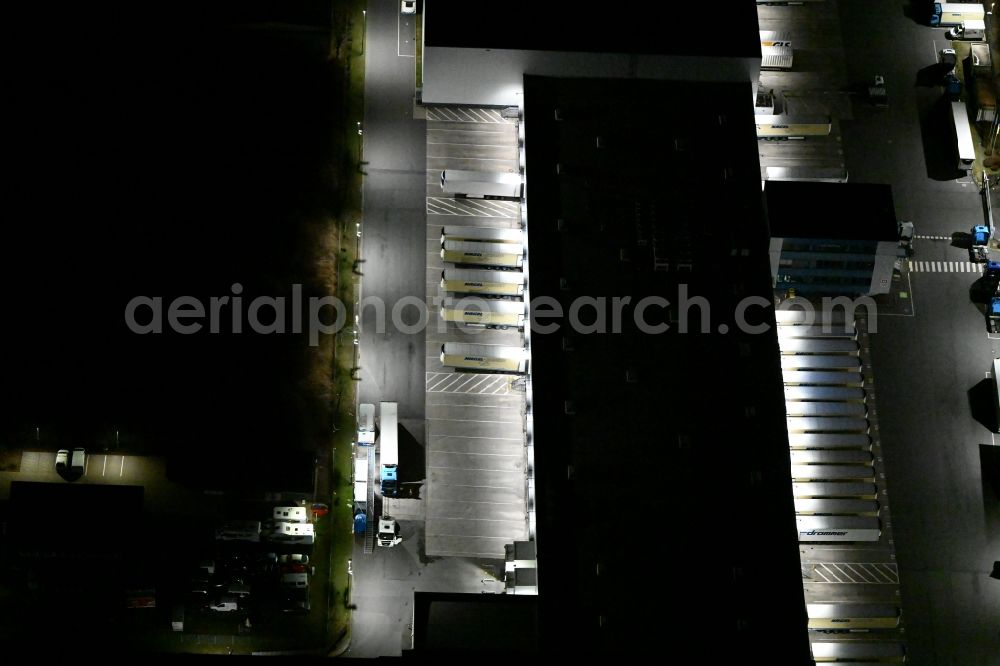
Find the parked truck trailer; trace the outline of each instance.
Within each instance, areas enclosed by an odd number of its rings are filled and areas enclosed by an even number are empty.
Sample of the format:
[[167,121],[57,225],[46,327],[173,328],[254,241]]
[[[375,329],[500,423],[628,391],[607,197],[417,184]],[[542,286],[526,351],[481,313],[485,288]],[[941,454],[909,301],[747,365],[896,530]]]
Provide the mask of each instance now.
[[462,198],[511,199],[520,200],[522,191],[522,179],[520,173],[504,172],[492,172],[457,170],[448,169],[441,172],[440,182],[443,193]]

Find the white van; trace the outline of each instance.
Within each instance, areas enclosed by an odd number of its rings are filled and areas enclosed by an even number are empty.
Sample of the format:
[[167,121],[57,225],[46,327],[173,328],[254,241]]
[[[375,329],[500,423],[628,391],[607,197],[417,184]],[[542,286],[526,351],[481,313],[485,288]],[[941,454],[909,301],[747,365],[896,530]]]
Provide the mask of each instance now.
[[69,462],[69,458],[70,452],[67,450],[59,450],[56,455],[55,462],[55,468],[57,471],[61,471],[65,469]]
[[84,448],[75,448],[72,452],[70,466],[71,471],[78,472],[82,474],[85,468],[86,458],[86,453]]
[[296,588],[308,588],[309,582],[307,573],[286,573],[282,575],[281,582],[282,586]]
[[238,610],[238,602],[236,598],[231,596],[223,596],[218,603],[215,603],[208,606],[210,610],[221,612],[229,612]]

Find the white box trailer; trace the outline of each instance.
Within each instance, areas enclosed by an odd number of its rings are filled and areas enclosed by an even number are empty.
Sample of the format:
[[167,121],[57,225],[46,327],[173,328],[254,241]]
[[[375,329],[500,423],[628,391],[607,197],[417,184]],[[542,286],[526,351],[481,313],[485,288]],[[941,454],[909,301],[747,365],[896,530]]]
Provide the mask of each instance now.
[[906,652],[903,644],[896,641],[868,641],[849,640],[834,642],[811,642],[813,657],[817,664],[835,662],[855,662],[857,666],[875,663],[901,663],[906,661]]
[[845,325],[844,311],[839,309],[828,312],[818,312],[814,310],[806,311],[800,308],[787,305],[783,302],[775,311],[776,322],[780,327],[798,325],[815,325],[832,327]]
[[796,519],[799,542],[877,542],[881,536],[880,522],[877,517],[863,516],[806,516],[798,515]]
[[976,157],[975,149],[966,103],[961,101],[949,103],[953,121],[953,128],[958,156],[957,167],[960,171],[967,171],[971,169]]
[[374,445],[375,441],[375,408],[374,404],[367,403],[359,404],[358,421],[357,444],[367,446]]
[[790,450],[790,456],[791,464],[796,465],[872,465],[874,461],[872,454],[868,451],[853,449],[840,449],[836,450],[820,449],[813,450]]
[[795,514],[802,515],[841,515],[878,516],[880,506],[876,500],[872,500],[849,498],[838,498],[834,499],[820,498],[794,498]]
[[856,341],[848,338],[779,338],[779,346],[781,354],[847,354],[856,355],[860,352]]
[[866,398],[863,388],[853,387],[821,386],[785,386],[784,391],[786,401],[862,401]]
[[799,181],[844,183],[849,181],[849,174],[846,169],[837,167],[824,167],[796,166],[788,167],[766,166],[763,177],[764,181]]
[[460,299],[445,299],[440,310],[440,318],[445,321],[473,326],[478,326],[505,330],[509,328],[523,329],[526,316],[526,307],[523,302],[506,300],[490,300],[474,297],[468,297]]
[[900,624],[900,607],[890,604],[842,603],[829,602],[831,603],[814,603],[806,604],[809,629],[815,631],[841,630],[862,631],[877,629],[894,629]]
[[966,21],[985,21],[985,11],[983,5],[979,3],[941,3],[941,13],[939,19],[939,27],[946,27],[957,26]]
[[860,372],[846,371],[807,371],[791,370],[782,372],[783,380],[786,385],[818,385],[844,386],[863,387],[864,379]]
[[524,232],[519,228],[499,228],[468,226],[444,226],[441,233],[441,244],[447,240],[464,241],[480,241],[500,243],[524,243]]
[[829,136],[832,125],[830,116],[819,116],[755,115],[756,130],[758,139],[771,140],[803,139],[810,137]]
[[479,294],[489,296],[517,297],[524,294],[524,274],[519,271],[502,271],[483,269],[445,269],[442,273],[441,288],[447,292],[458,294]]
[[792,45],[791,40],[790,33],[782,31],[759,31],[761,47],[783,46],[791,48]]
[[468,371],[505,373],[518,374],[527,372],[529,356],[527,350],[521,347],[445,342],[441,347],[440,361],[442,365]]
[[368,483],[371,479],[368,478],[368,458],[354,458],[354,506],[365,506],[368,501]]
[[770,70],[779,71],[792,69],[793,65],[793,49],[789,46],[767,46],[761,45],[762,56],[761,63],[761,70]]
[[440,256],[446,262],[462,265],[473,265],[517,269],[523,266],[524,250],[522,244],[512,243],[492,243],[469,241],[456,241],[446,240],[442,245]]
[[877,486],[872,482],[852,482],[834,481],[830,482],[797,482],[792,484],[794,498],[851,498],[877,500]]
[[867,433],[869,429],[869,423],[865,418],[851,417],[811,417],[787,416],[786,421],[788,433],[799,432],[854,432]]
[[803,370],[807,369],[824,370],[860,370],[861,362],[859,357],[855,355],[844,355],[836,354],[830,355],[816,354],[802,355],[782,355],[780,359],[782,370]]
[[520,173],[506,172],[492,172],[457,170],[448,169],[441,172],[440,181],[443,194],[451,194],[457,197],[478,198],[521,199],[522,190],[522,179]]
[[786,414],[790,416],[821,417],[850,416],[864,417],[867,411],[865,403],[857,401],[845,402],[839,401],[831,402],[786,400]]
[[782,326],[778,328],[777,334],[780,339],[803,338],[844,338],[857,339],[857,330],[852,321],[850,324],[840,324],[829,326],[825,326],[816,324],[810,325],[800,325]]
[[870,451],[872,446],[872,441],[869,435],[858,433],[793,433],[788,436],[790,449],[854,449]]
[[874,482],[875,478],[874,467],[869,465],[822,465],[810,464],[800,465],[792,464],[791,469],[791,476],[794,481],[849,481]]

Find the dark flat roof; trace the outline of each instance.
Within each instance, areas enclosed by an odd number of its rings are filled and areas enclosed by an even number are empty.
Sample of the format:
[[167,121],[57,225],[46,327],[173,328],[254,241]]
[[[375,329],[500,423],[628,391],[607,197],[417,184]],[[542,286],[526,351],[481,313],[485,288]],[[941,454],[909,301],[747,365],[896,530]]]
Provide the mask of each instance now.
[[[553,653],[658,652],[679,663],[698,663],[728,655],[766,657],[769,663],[810,664],[790,473],[778,348],[774,328],[767,230],[762,214],[759,167],[749,84],[684,83],[685,96],[698,104],[677,104],[675,82],[563,79],[526,76],[524,110],[531,298],[554,297],[566,310],[579,297],[662,297],[673,305],[649,307],[647,321],[669,324],[667,333],[645,333],[634,323],[632,306],[624,306],[620,333],[574,332],[564,323],[559,332],[531,335],[539,590],[543,640]],[[749,309],[749,318],[769,325],[763,335],[739,331],[734,313],[749,295],[764,303]],[[708,302],[709,329],[699,333],[701,309],[682,307],[682,289]]]
[[10,493],[10,534],[21,554],[30,557],[94,558],[119,557],[128,549],[129,542],[141,534],[140,518],[143,506],[144,490],[142,486],[61,482],[49,483],[12,481]]
[[413,650],[423,653],[459,654],[463,653],[500,654],[533,653],[539,650],[537,597],[493,594],[471,594],[414,592],[413,605]]
[[793,238],[823,238],[849,240],[896,241],[899,237],[891,186],[883,184],[767,181],[763,192],[771,236]]
[[[697,10],[678,16],[678,2],[644,2],[636,0],[598,6],[584,3],[517,0],[502,2],[460,0],[424,0],[424,40],[427,47],[445,47],[613,53],[697,55],[727,57],[761,57],[756,6],[748,2],[727,2],[708,11],[696,3],[686,3]],[[707,21],[710,31],[702,35],[700,21]]]

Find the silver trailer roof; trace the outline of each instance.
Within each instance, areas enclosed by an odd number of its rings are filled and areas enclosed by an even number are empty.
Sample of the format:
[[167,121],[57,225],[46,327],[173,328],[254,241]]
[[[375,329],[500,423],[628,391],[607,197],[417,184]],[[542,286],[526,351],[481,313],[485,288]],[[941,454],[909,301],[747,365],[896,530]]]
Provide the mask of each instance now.
[[783,375],[784,383],[794,385],[818,385],[851,386],[859,387],[863,385],[863,377],[860,372],[824,371],[784,371]]
[[877,488],[873,482],[833,481],[829,482],[803,482],[793,483],[793,496],[799,498],[869,498],[876,497],[878,493]]
[[784,390],[786,401],[830,401],[834,400],[845,401],[859,401],[864,400],[865,396],[864,390],[859,387],[827,386],[786,386]]
[[862,433],[791,433],[788,437],[790,448],[797,449],[855,449],[870,450],[872,443],[870,435]]
[[804,401],[786,400],[786,413],[790,416],[809,416],[822,417],[845,416],[865,416],[867,412],[864,402],[838,402]]

